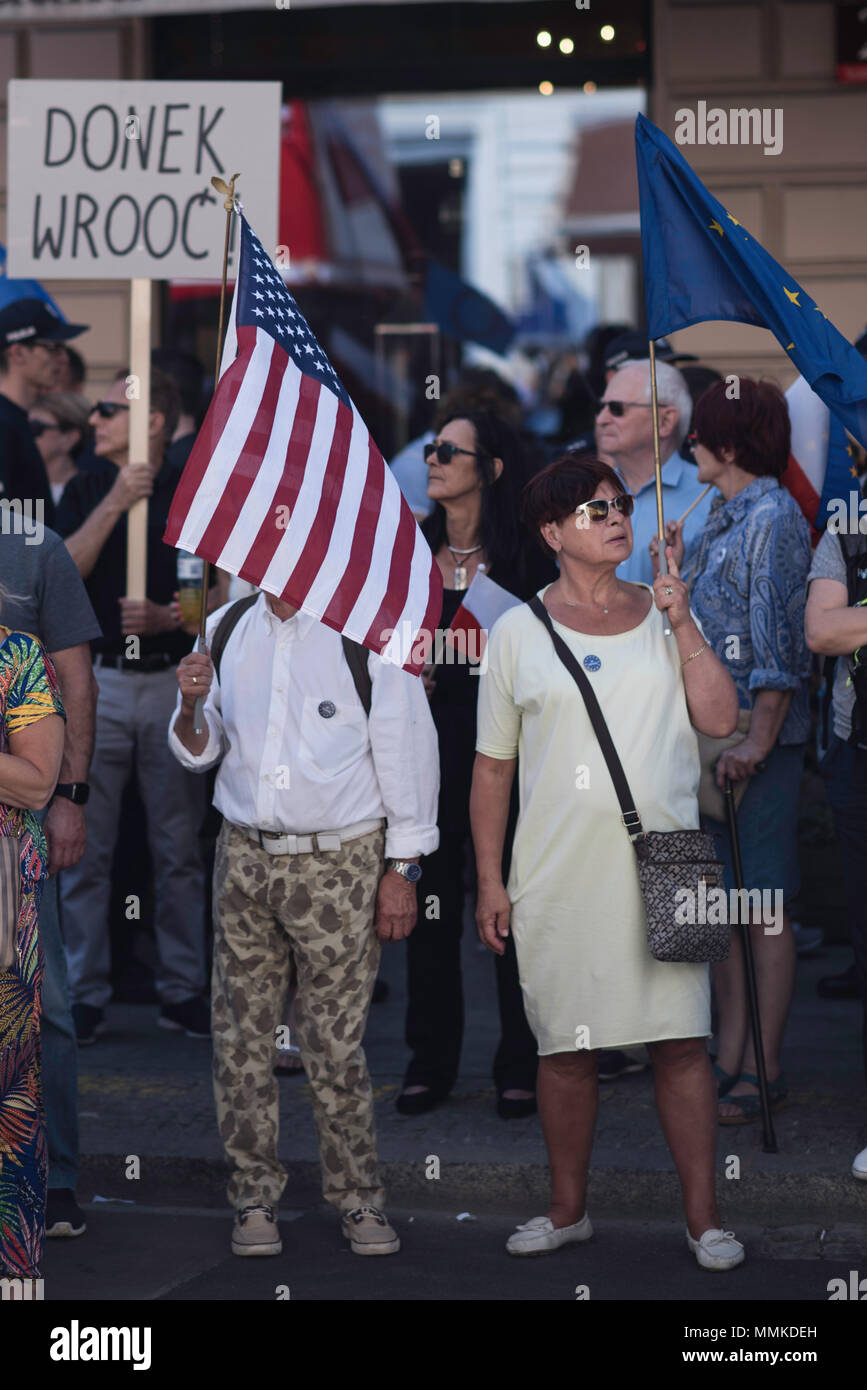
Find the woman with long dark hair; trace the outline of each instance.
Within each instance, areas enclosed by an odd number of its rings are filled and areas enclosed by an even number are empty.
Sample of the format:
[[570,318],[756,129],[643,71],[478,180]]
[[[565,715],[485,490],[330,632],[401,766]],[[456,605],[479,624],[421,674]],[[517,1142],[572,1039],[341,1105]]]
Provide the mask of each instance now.
[[[422,1114],[446,1098],[457,1078],[463,1031],[463,998],[460,956],[466,868],[472,855],[469,820],[469,796],[475,752],[478,669],[465,661],[427,668],[425,676],[440,749],[439,849],[423,861],[417,926],[408,940],[408,999],[406,1038],[412,1053],[396,1108],[403,1114]],[[528,472],[520,440],[512,427],[495,413],[473,410],[447,420],[425,452],[429,471],[428,495],[436,505],[422,528],[442,573],[444,588],[441,629],[448,628],[476,573],[482,569],[496,583],[524,600],[556,576],[555,566],[540,553],[519,520],[519,496]],[[525,1018],[513,948],[496,961],[501,1037],[493,1068],[500,1115],[506,1118],[530,1114],[535,1110],[536,1043]],[[518,804],[514,797],[505,841],[504,862],[507,871]]]

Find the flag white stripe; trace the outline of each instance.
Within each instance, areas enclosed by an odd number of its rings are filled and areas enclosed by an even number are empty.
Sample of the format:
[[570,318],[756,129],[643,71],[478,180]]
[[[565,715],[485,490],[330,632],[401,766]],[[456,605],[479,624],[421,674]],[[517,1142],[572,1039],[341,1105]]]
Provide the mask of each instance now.
[[[218,564],[232,573],[238,573],[245,561],[264,521],[273,512],[274,498],[277,482],[282,476],[285,464],[285,459],[300,395],[301,375],[291,363],[284,373],[281,381],[267,445],[249,491],[220,555]],[[283,587],[282,583],[279,587],[272,585],[271,592],[280,593]],[[264,342],[272,341],[265,335],[261,335]],[[276,524],[277,517],[274,513],[271,520]]]
[[237,356],[238,343],[237,342],[236,323],[239,281],[236,279],[229,318],[226,330],[220,364],[219,372],[220,378]]
[[[382,653],[384,660],[403,666],[410,657],[427,610],[430,575],[430,549],[421,533],[417,528],[410,566],[409,588],[406,601],[397,621],[392,635]],[[434,634],[430,632],[430,642],[434,641]]]
[[[316,405],[316,413],[302,481],[288,524],[283,533],[262,580],[263,587],[278,593],[282,591],[288,577],[297,565],[312,529],[321,498],[324,464],[331,441],[338,401],[332,393],[319,389]],[[296,371],[291,365],[289,370]]]
[[269,337],[258,337],[233,408],[209,462],[202,481],[191,502],[189,512],[184,524],[182,535],[184,546],[190,539],[196,547],[219,506],[226,487],[246,442],[260,406],[271,356],[277,345]]
[[786,392],[786,400],[789,411],[791,430],[791,452],[810,483],[818,494],[822,493],[827,465],[830,430],[830,412],[828,407],[812,389],[804,377],[799,377]]
[[[387,582],[395,543],[400,515],[401,491],[388,468],[384,465],[384,484],[367,574],[363,585],[346,623],[346,629],[361,634],[367,633],[382,604],[385,592],[384,586]],[[374,633],[372,638],[377,641],[380,634]]]
[[[327,549],[319,571],[306,600],[311,606],[310,611],[319,616],[326,610],[347,568],[366,481],[369,451],[369,434],[357,413],[353,411],[347,461],[343,484]],[[355,627],[350,636],[357,640]]]

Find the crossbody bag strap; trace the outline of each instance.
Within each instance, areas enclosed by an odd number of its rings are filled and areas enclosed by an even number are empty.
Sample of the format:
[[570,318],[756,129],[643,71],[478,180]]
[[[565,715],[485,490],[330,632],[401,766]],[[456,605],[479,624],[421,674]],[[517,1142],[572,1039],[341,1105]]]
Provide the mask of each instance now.
[[548,630],[556,653],[575,681],[583,697],[589,717],[607,765],[621,807],[623,823],[633,841],[643,837],[645,833],[621,763],[594,691],[591,684],[569,647],[554,629],[550,615],[537,594],[529,602],[529,607]]

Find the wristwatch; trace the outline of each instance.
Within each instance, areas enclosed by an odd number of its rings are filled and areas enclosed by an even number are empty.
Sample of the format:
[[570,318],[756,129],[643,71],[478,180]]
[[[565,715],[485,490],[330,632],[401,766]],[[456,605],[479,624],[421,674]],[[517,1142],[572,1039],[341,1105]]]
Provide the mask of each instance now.
[[414,884],[419,881],[422,876],[422,871],[420,865],[415,862],[395,859],[388,859],[386,862],[386,867],[398,873],[409,882]]
[[55,788],[54,795],[70,800],[73,804],[84,805],[88,800],[90,793],[90,786],[85,782],[75,782],[73,783],[58,783]]

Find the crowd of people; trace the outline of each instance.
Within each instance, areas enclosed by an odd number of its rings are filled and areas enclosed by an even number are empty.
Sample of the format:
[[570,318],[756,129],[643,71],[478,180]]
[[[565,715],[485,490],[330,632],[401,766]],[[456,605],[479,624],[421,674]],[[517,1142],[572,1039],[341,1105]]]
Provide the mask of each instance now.
[[[79,1235],[77,1049],[104,1037],[112,988],[111,905],[129,781],[136,784],[151,865],[157,1023],[212,1044],[217,1125],[231,1171],[232,1251],[240,1257],[280,1253],[279,1075],[302,1067],[311,1084],[324,1191],[355,1254],[394,1254],[401,1243],[384,1210],[369,1073],[362,1044],[383,944],[407,940],[406,1067],[395,1108],[412,1116],[445,1104],[460,1074],[464,1024],[460,944],[471,890],[479,936],[492,953],[501,1034],[492,1066],[497,1112],[506,1120],[538,1113],[551,1165],[551,1206],[509,1237],[511,1255],[540,1254],[593,1233],[585,1205],[599,1083],[643,1066],[628,1050],[647,1045],[661,1124],[682,1184],[688,1247],[704,1269],[731,1270],[745,1251],[716,1208],[716,1126],[750,1124],[760,1117],[758,1072],[737,930],[725,961],[670,963],[650,954],[633,850],[588,708],[567,666],[577,663],[591,682],[647,832],[707,830],[714,833],[729,890],[736,880],[720,792],[728,779],[737,795],[743,888],[780,897],[773,923],[756,909],[750,919],[770,1108],[785,1103],[784,1042],[796,971],[797,807],[805,756],[815,737],[809,685],[819,657],[835,657],[832,734],[821,766],[844,860],[854,965],[826,991],[867,997],[867,930],[860,831],[867,818],[866,542],[827,531],[813,550],[809,524],[783,482],[791,441],[786,401],[775,385],[740,377],[734,394],[714,371],[657,345],[657,418],[666,536],[658,537],[650,365],[642,338],[621,325],[594,330],[584,351],[541,382],[534,408],[496,371],[467,367],[437,407],[428,430],[391,462],[443,578],[442,628],[448,627],[478,573],[518,600],[491,628],[481,675],[469,660],[432,663],[416,679],[274,596],[211,572],[206,652],[192,652],[194,626],[179,604],[179,556],[162,542],[169,506],[200,419],[202,369],[168,349],[153,356],[147,462],[130,462],[128,372],[123,366],[95,402],[71,339],[83,331],[33,299],[0,310],[0,491],[4,521],[27,498],[45,523],[38,543],[11,524],[0,535],[0,832],[16,849],[3,858],[0,982],[0,1274],[38,1278],[44,1236]],[[146,598],[126,595],[127,515],[148,498]],[[852,1176],[867,1180],[867,1148],[853,1159]]]

